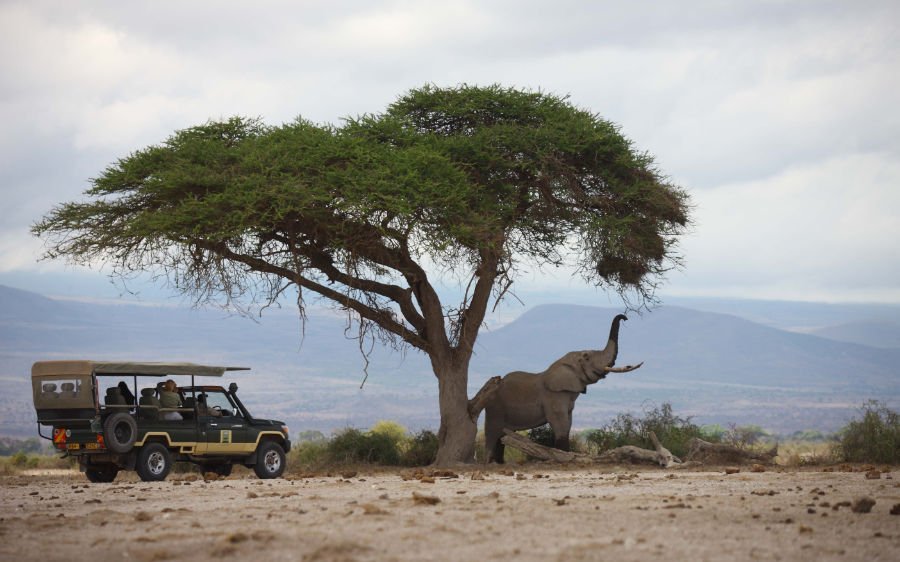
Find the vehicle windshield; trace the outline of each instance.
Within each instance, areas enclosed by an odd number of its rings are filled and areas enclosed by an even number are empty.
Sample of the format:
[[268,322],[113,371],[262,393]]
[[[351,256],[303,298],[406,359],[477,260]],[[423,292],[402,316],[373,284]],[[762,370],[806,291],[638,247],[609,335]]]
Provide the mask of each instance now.
[[[212,390],[206,390],[202,393],[198,394],[198,405],[201,410],[200,414],[204,415],[202,408],[202,403],[205,402],[212,415],[216,415],[211,412],[221,412],[221,416],[241,416],[240,411],[232,402],[229,397],[224,391]],[[204,396],[205,400],[199,397]]]

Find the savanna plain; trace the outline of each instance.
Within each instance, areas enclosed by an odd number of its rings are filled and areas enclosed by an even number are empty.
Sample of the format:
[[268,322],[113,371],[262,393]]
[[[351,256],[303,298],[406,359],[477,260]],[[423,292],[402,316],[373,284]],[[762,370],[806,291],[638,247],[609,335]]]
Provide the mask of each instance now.
[[605,560],[895,560],[900,548],[900,476],[887,467],[857,466],[802,468],[766,467],[757,473],[746,467],[728,475],[724,466],[693,471],[608,466],[573,468],[533,463],[486,468],[480,465],[458,470],[367,469],[293,474],[277,480],[259,480],[243,473],[208,480],[197,474],[173,474],[165,482],[143,483],[132,473],[122,473],[113,484],[90,484],[79,472],[67,470],[31,471],[0,477],[0,560],[191,561],[238,559],[329,561],[382,560],[499,560],[552,561]]

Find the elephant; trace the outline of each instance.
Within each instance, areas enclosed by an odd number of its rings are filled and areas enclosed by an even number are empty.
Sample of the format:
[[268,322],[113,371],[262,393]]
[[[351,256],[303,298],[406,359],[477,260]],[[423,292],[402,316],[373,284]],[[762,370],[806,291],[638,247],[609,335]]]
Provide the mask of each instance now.
[[534,428],[549,422],[554,434],[555,447],[567,451],[569,447],[569,434],[571,427],[574,404],[580,393],[586,393],[587,386],[605,378],[609,372],[626,372],[639,368],[642,364],[620,368],[613,368],[618,352],[618,341],[620,322],[628,318],[620,313],[612,321],[608,341],[604,349],[569,352],[540,373],[532,373],[517,371],[506,374],[485,406],[485,440],[486,462],[503,463],[504,446],[501,440],[505,428],[513,431]]

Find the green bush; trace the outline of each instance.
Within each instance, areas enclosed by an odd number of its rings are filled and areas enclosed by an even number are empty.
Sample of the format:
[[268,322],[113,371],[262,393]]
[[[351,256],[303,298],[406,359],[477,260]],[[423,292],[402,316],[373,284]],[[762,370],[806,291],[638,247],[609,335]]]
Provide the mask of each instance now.
[[541,426],[529,430],[528,434],[528,438],[532,441],[538,444],[549,447],[555,447],[555,437],[551,427],[548,423]]
[[427,430],[422,430],[414,436],[407,440],[405,450],[402,455],[401,462],[404,466],[426,466],[432,464],[436,458],[438,447],[438,438],[436,434]]
[[602,428],[583,432],[583,437],[590,446],[596,447],[599,453],[619,446],[632,445],[648,449],[654,448],[649,435],[652,430],[662,444],[676,456],[683,457],[688,453],[688,441],[695,437],[709,440],[710,436],[703,433],[697,425],[691,422],[691,417],[683,418],[673,414],[671,403],[663,403],[660,407],[656,407],[644,412],[644,418],[629,414],[620,414],[611,422]]
[[862,419],[854,419],[839,432],[839,441],[836,446],[836,451],[839,457],[848,462],[862,462],[900,464],[900,415],[896,412],[887,408],[885,404],[879,401],[871,400],[862,405]]
[[398,444],[390,435],[383,433],[362,432],[356,429],[348,428],[335,435],[327,445],[327,454],[330,462],[338,464],[368,463],[386,465],[400,465],[400,453]]

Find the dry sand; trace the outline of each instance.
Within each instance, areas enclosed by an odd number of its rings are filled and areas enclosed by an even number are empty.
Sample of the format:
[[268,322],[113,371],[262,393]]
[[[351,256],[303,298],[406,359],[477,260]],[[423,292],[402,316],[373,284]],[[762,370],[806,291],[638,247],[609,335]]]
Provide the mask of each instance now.
[[[78,472],[0,477],[0,560],[72,561],[263,560],[353,561],[358,560],[504,560],[528,561],[631,560],[900,560],[900,516],[889,513],[900,501],[900,475],[884,473],[878,479],[861,472],[775,471],[734,473],[619,469],[551,469],[539,464],[479,472],[474,469],[417,480],[403,471],[345,473],[263,481],[247,476],[205,482],[190,475],[173,475],[164,483],[142,483],[131,474],[121,474],[113,484],[90,484]],[[876,500],[869,513],[854,513],[846,503],[865,496]]]

